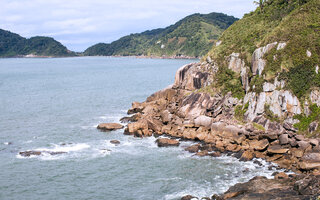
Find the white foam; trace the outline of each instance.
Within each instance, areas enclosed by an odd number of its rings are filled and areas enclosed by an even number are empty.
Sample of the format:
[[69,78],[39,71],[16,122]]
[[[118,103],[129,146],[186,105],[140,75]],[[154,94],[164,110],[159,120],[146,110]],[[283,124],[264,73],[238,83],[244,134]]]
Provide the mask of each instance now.
[[67,152],[82,151],[82,150],[90,148],[90,145],[89,145],[85,143],[77,143],[79,144],[63,145],[58,145],[54,144],[53,146],[55,147],[51,148],[42,148],[34,149],[37,151],[41,151],[58,152]]

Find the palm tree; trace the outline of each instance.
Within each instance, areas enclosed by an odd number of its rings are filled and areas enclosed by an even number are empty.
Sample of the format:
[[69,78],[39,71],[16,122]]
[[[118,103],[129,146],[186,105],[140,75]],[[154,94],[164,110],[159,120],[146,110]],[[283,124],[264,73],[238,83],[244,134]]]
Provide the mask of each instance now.
[[261,0],[257,1],[254,1],[254,4],[259,5],[261,11],[262,11],[264,6],[265,0]]

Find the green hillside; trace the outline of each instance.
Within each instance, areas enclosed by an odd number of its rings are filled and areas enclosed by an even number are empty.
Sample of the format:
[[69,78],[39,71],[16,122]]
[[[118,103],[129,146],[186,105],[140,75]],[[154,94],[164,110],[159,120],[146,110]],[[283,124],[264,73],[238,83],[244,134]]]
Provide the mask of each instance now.
[[59,42],[49,37],[42,37],[38,36],[27,39],[17,34],[4,30],[0,29],[0,57],[10,57],[21,56],[31,54],[39,56],[51,56],[55,57],[74,56],[75,54],[69,50]]
[[[234,79],[237,79],[238,75],[227,75],[227,69],[228,61],[224,58],[234,52],[239,53],[241,58],[245,61],[247,66],[251,66],[253,51],[258,48],[274,42],[286,42],[286,47],[280,50],[273,49],[264,56],[267,64],[261,76],[250,75],[251,85],[261,86],[265,81],[272,82],[276,76],[283,80],[287,80],[287,88],[291,90],[295,95],[301,99],[309,92],[310,88],[315,86],[320,87],[320,77],[315,71],[315,66],[320,64],[320,0],[264,0],[262,5],[253,12],[244,16],[244,18],[236,22],[225,31],[219,40],[221,40],[221,44],[215,47],[209,52],[209,56],[215,60],[220,66],[224,66],[220,71],[220,77],[228,76],[229,82],[235,82]],[[233,85],[224,83],[224,90],[229,90],[234,89],[234,85],[227,89],[227,85]],[[312,52],[312,56],[308,57],[306,51]],[[255,87],[258,93],[260,87]]]
[[164,55],[169,56],[183,55],[197,57],[206,54],[212,47],[214,43],[221,35],[225,29],[226,29],[237,20],[236,18],[219,13],[212,13],[208,14],[193,14],[168,27],[161,29],[157,29],[137,34],[133,34],[120,38],[120,39],[109,44],[100,43],[88,48],[83,54],[88,56],[99,55],[103,55],[107,56],[116,55],[121,55],[126,56],[133,55],[160,56]]

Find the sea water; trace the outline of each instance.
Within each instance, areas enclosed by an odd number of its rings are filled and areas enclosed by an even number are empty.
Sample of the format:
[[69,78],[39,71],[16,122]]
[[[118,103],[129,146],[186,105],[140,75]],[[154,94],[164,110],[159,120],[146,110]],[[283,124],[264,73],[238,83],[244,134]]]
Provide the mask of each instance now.
[[[141,139],[123,135],[123,130],[108,132],[100,132],[95,127],[101,122],[118,122],[121,117],[125,116],[133,101],[143,101],[151,94],[173,83],[176,70],[187,63],[195,62],[199,60],[181,60],[93,57],[79,57],[77,58],[35,58],[0,59],[0,199],[55,199],[119,199],[124,200],[137,199],[141,200],[166,199],[179,199],[184,195],[190,194],[201,197],[223,192],[236,183],[246,181],[257,175],[271,176],[272,172],[252,162],[240,162],[232,157],[224,156],[216,158],[208,157],[196,157],[182,149],[194,143],[183,141],[180,147],[164,148],[158,148],[153,137]],[[29,150],[59,152],[67,152],[63,154],[52,155],[46,152],[40,156],[22,157],[19,152]],[[120,140],[120,145],[111,144],[110,140]]]

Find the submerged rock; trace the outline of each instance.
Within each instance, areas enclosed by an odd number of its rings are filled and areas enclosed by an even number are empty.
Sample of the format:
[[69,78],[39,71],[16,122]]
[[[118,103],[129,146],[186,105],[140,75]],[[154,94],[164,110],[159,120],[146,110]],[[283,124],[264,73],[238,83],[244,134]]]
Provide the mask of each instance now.
[[29,151],[19,152],[19,156],[20,155],[24,157],[37,156],[43,155],[43,153],[46,153],[51,155],[55,155],[64,154],[68,152],[61,152],[63,151],[58,152],[50,151],[36,151],[33,150]]
[[111,140],[110,143],[112,144],[119,145],[120,143],[120,141],[116,140]]
[[97,127],[97,129],[99,129],[103,131],[110,131],[120,129],[122,129],[124,126],[120,124],[116,123],[101,123],[103,124],[99,124]]
[[177,140],[166,138],[160,138],[156,140],[156,142],[158,145],[158,147],[164,147],[175,146],[179,146],[180,144],[181,143]]

